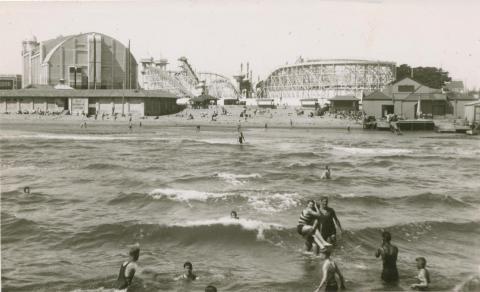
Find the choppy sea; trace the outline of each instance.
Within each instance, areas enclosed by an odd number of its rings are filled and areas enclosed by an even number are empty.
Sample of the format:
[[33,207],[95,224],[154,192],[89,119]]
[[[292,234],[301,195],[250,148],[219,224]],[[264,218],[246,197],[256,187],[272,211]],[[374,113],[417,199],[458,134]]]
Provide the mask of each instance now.
[[[328,196],[345,230],[333,254],[346,279],[350,291],[386,290],[380,281],[381,262],[373,256],[381,241],[380,231],[384,228],[392,233],[392,241],[399,249],[400,290],[407,290],[416,274],[415,257],[422,256],[427,259],[432,281],[432,290],[468,289],[470,278],[479,274],[480,252],[480,139],[459,135],[443,135],[426,132],[405,132],[402,137],[383,132],[355,130],[349,133],[339,130],[305,129],[243,129],[247,144],[239,145],[235,128],[203,128],[198,134],[193,127],[163,127],[159,125],[145,125],[130,132],[126,125],[90,124],[86,130],[66,123],[2,125],[0,135],[1,181],[1,266],[3,291],[109,291],[113,286],[121,263],[127,259],[128,245],[138,243],[141,248],[139,267],[132,291],[203,291],[206,285],[213,284],[221,291],[313,291],[320,281],[322,258],[302,252],[303,240],[295,231],[299,215],[308,200]],[[174,282],[173,277],[181,275],[184,261],[191,261],[200,280],[191,283]],[[326,164],[332,168],[332,180],[319,179]],[[237,221],[229,218],[230,210],[236,210],[241,218]],[[25,185],[31,188],[30,195],[23,192]]]

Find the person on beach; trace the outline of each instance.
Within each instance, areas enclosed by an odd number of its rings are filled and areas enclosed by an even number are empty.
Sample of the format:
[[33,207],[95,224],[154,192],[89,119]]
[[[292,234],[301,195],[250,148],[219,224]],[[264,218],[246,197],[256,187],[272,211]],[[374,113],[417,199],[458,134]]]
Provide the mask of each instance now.
[[334,292],[338,291],[338,285],[336,277],[337,274],[340,281],[340,287],[342,290],[346,289],[345,286],[344,278],[335,261],[331,259],[331,251],[327,249],[324,253],[325,259],[322,270],[323,274],[322,279],[318,287],[315,291],[319,292],[324,285],[325,287],[325,291],[330,292]]
[[24,193],[26,194],[30,194],[30,187],[26,186],[25,188],[24,186]]
[[197,125],[196,127],[196,131],[199,132],[200,132],[200,125]]
[[339,220],[337,217],[334,209],[328,206],[328,197],[325,196],[320,199],[320,204],[319,211],[324,217],[320,228],[322,237],[328,242],[332,244],[336,243],[336,229],[335,225],[337,225],[341,234],[343,231]]
[[381,278],[385,283],[390,284],[395,284],[398,282],[399,276],[396,264],[398,253],[398,248],[390,243],[391,239],[391,234],[386,231],[382,231],[382,245],[377,251],[375,255],[377,258],[381,256],[383,263],[383,268]]
[[331,246],[331,244],[325,241],[322,237],[318,229],[321,220],[323,220],[323,217],[316,207],[315,201],[309,200],[306,208],[302,212],[299,219],[297,227],[297,232],[306,240],[305,243],[306,251],[311,251],[314,243],[317,245],[316,253],[326,250],[326,248]]
[[138,268],[137,264],[138,258],[139,260],[140,249],[138,245],[131,247],[129,254],[129,260],[123,263],[120,268],[119,275],[117,281],[117,289],[125,289],[129,287],[132,283],[135,273]]
[[244,144],[242,143],[245,142],[245,139],[242,131],[240,131],[240,136],[239,134],[238,140],[240,144]]
[[421,291],[427,291],[430,283],[430,277],[429,272],[426,268],[426,259],[423,257],[417,257],[416,260],[417,269],[419,270],[419,273],[416,278],[418,282],[419,283],[417,283],[410,286],[413,290],[414,289]]
[[198,278],[193,272],[193,267],[192,263],[187,261],[188,262],[185,262],[183,266],[184,268],[184,274],[174,279],[177,280],[188,280],[192,281],[198,279]]
[[129,130],[132,131],[133,125],[131,121],[129,123]]
[[236,211],[231,211],[231,218],[234,219],[239,219],[238,215]]
[[331,171],[328,165],[326,165],[325,168],[325,170],[321,177],[321,179],[331,179]]

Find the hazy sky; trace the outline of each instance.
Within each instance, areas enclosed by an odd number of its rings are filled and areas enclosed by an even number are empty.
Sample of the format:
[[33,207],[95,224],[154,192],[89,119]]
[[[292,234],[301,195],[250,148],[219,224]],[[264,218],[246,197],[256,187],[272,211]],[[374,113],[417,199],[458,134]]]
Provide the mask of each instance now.
[[400,1],[247,1],[177,1],[102,2],[0,2],[0,20],[1,44],[0,73],[21,73],[21,40],[30,35],[35,35],[39,41],[65,35],[94,31],[109,35],[126,44],[131,40],[133,54],[138,59],[149,56],[167,58],[174,67],[179,56],[186,56],[195,69],[214,72],[230,76],[239,72],[241,62],[249,61],[255,77],[259,75],[263,79],[277,66],[287,63],[293,63],[300,56],[307,58],[354,58],[392,61],[417,66],[442,66],[453,78],[465,81],[468,87],[480,87],[480,1]]

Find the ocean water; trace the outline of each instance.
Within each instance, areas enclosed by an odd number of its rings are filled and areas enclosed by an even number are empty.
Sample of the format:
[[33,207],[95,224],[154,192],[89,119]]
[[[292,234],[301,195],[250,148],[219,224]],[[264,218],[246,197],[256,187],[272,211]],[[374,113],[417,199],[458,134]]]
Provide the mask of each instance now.
[[[140,265],[132,291],[202,291],[206,285],[213,284],[221,291],[313,291],[320,281],[322,258],[303,253],[303,240],[296,232],[298,216],[308,200],[327,195],[345,230],[333,253],[351,291],[386,290],[380,281],[381,261],[373,256],[381,241],[381,229],[390,231],[399,250],[400,290],[407,290],[416,274],[415,257],[426,256],[432,279],[432,290],[450,291],[461,286],[466,290],[471,277],[479,274],[480,254],[480,139],[460,135],[442,135],[431,133],[405,133],[402,137],[383,132],[307,129],[244,129],[246,144],[238,146],[235,128],[203,128],[198,134],[193,127],[166,127],[147,125],[130,133],[126,125],[92,124],[86,130],[66,123],[34,124],[2,124],[0,136],[1,164],[1,221],[2,291],[109,291],[115,282],[120,264],[127,259],[128,245],[137,243],[141,246]],[[191,261],[200,280],[191,283],[176,282],[172,278],[181,275],[184,261]],[[332,180],[320,179],[325,163],[332,168]],[[236,221],[229,218],[230,210],[236,210],[241,219]],[[31,186],[31,195],[23,194],[24,186]]]

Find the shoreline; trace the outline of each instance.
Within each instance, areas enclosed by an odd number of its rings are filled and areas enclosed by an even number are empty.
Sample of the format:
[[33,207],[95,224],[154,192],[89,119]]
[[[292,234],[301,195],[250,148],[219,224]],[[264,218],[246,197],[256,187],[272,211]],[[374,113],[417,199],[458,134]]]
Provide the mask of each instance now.
[[[211,117],[214,111],[219,112],[218,108],[204,109],[187,109],[175,114],[155,117],[151,116],[145,117],[132,117],[132,124],[134,128],[138,128],[140,122],[145,126],[184,127],[195,127],[197,126],[209,128],[237,128],[239,124],[244,128],[264,128],[267,124],[267,128],[284,129],[296,128],[299,129],[335,129],[347,131],[347,126],[351,129],[363,129],[362,123],[353,119],[337,118],[330,116],[316,116],[310,117],[306,114],[301,115],[297,115],[293,108],[270,110],[267,115],[254,115],[252,109],[246,110],[250,117],[246,119],[240,118],[240,114],[243,108],[235,108],[227,107],[228,115],[217,115],[216,121],[212,121]],[[75,124],[79,126],[83,122],[87,122],[88,125],[125,125],[127,128],[129,124],[129,116],[119,117],[116,120],[110,116],[106,117],[103,121],[100,116],[98,118],[73,115],[48,115],[26,114],[0,114],[0,126],[11,124],[27,124],[31,123],[52,124]],[[195,119],[186,119],[191,113]]]

